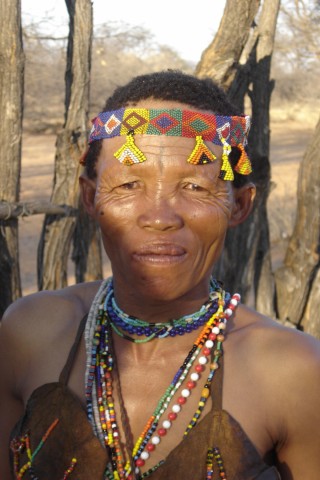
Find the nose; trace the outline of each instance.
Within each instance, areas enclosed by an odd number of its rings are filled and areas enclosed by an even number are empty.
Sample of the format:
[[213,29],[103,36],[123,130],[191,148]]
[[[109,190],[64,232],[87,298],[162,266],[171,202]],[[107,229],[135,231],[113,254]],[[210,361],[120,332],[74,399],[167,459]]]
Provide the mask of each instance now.
[[138,225],[142,228],[161,231],[176,230],[181,228],[184,224],[183,218],[177,211],[174,198],[169,199],[162,197],[154,200],[149,197],[145,201],[144,209],[141,212],[138,219]]

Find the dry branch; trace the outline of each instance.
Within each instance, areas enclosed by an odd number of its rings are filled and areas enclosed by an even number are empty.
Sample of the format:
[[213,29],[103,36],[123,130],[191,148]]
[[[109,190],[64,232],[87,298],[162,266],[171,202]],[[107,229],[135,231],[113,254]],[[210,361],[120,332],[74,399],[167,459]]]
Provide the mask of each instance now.
[[73,207],[65,205],[55,205],[49,202],[38,202],[35,201],[31,202],[24,202],[14,203],[4,202],[0,202],[0,220],[6,220],[22,217],[26,217],[39,214],[47,214],[69,216],[75,216],[77,213],[77,209]]

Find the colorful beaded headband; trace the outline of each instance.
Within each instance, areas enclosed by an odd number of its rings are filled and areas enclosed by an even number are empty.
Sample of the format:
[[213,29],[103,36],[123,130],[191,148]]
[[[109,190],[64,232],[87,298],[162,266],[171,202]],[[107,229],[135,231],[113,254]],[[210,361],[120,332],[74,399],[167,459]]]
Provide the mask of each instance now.
[[219,177],[225,180],[234,180],[234,174],[228,158],[232,147],[240,148],[241,154],[240,158],[234,169],[238,174],[249,175],[252,170],[250,161],[244,149],[246,144],[250,126],[250,117],[246,115],[236,116],[223,116],[188,110],[170,109],[123,108],[118,110],[103,112],[92,120],[93,125],[89,137],[89,144],[100,139],[106,139],[126,135],[126,142],[114,155],[122,164],[129,165],[143,162],[147,159],[134,142],[134,134],[177,136],[196,138],[196,144],[187,161],[193,164],[207,164],[217,159],[203,141],[206,140],[223,147],[221,172]]

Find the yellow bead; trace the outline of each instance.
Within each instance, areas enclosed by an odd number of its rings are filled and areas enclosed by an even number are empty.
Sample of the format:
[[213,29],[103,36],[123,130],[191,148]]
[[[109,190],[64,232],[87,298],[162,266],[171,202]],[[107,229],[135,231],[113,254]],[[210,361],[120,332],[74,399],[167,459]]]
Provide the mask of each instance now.
[[201,396],[205,398],[208,398],[210,396],[210,392],[208,388],[204,388],[201,393]]

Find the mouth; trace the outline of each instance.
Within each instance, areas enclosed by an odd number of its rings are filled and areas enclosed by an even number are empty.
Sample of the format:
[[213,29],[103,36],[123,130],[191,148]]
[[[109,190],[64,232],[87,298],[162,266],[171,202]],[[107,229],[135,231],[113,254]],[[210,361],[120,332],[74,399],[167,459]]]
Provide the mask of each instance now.
[[136,261],[143,263],[149,263],[155,265],[171,264],[178,263],[182,262],[185,258],[187,254],[186,250],[182,246],[173,244],[153,244],[149,245],[144,245],[134,252],[133,257]]

